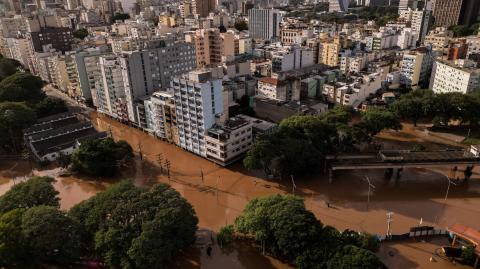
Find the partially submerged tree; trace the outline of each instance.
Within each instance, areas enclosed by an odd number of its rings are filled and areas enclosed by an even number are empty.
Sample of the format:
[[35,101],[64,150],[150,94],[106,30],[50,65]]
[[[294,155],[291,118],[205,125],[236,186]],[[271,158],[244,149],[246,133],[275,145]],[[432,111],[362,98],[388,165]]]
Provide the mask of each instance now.
[[125,141],[116,142],[111,138],[104,139],[96,139],[85,141],[81,144],[78,150],[73,154],[71,159],[72,163],[72,169],[79,172],[96,176],[112,176],[117,170],[121,161],[133,157],[133,151],[130,145]]

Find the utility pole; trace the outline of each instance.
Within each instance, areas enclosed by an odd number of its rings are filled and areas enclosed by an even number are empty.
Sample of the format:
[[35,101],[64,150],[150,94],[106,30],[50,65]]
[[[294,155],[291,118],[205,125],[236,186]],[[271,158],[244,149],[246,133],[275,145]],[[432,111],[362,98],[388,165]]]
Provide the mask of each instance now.
[[140,141],[139,140],[138,145],[139,155],[141,160],[143,160],[142,145]]
[[393,212],[389,212],[385,215],[387,215],[387,232],[386,237],[389,238],[392,236],[391,231],[391,223],[393,222],[393,218],[392,218],[394,213]]
[[171,179],[170,174],[170,162],[167,158],[165,161],[165,164],[167,172],[167,176],[170,182]]
[[200,171],[202,183],[204,182],[204,176],[203,171],[201,168]]
[[448,176],[444,176],[447,178],[448,182],[448,184],[444,200],[446,201],[448,197],[450,186],[452,184],[456,186],[457,185],[453,182],[451,180]]
[[296,185],[294,179],[293,175],[291,175],[292,187],[292,194],[295,194]]
[[157,154],[157,162],[160,168],[160,172],[163,173],[162,160],[163,160],[162,153],[158,153],[160,154]]
[[368,184],[368,188],[367,201],[367,210],[369,210],[370,196],[371,192],[371,188],[375,189],[375,186],[373,184],[372,185],[368,176],[366,176],[364,177]]

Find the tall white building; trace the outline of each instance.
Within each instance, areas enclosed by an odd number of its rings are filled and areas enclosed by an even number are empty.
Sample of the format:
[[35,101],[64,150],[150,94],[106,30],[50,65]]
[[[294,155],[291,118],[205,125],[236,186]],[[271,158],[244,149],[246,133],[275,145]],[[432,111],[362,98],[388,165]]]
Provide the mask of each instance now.
[[99,65],[99,57],[103,55],[107,54],[108,49],[105,45],[104,47],[89,48],[79,52],[75,53],[75,61],[81,93],[81,98],[83,101],[92,100],[94,106],[97,106],[96,93],[96,85],[101,79],[101,73]]
[[432,73],[430,88],[436,93],[440,93],[457,92],[465,94],[477,89],[480,87],[480,69],[473,67],[466,67],[456,66],[455,63],[450,62],[446,61],[438,60],[435,63]]
[[400,84],[409,86],[410,87],[419,87],[428,86],[434,59],[434,54],[432,54],[432,51],[424,47],[421,47],[416,50],[405,53],[402,60],[401,64],[400,77]]
[[254,8],[249,10],[248,14],[249,16],[249,28],[250,36],[255,39],[263,39],[267,40],[276,38],[280,36],[280,23],[282,19],[279,11],[275,9],[260,9]]
[[117,57],[113,55],[105,55],[99,57],[99,64],[102,76],[101,81],[97,81],[96,86],[97,92],[96,90],[97,110],[110,116],[121,120],[128,120],[127,116],[124,83],[124,79],[120,63]]
[[411,23],[411,27],[413,31],[417,34],[416,41],[422,43],[424,40],[428,32],[429,25],[431,14],[431,10],[416,10],[408,9],[406,10],[400,10],[399,13],[400,14],[399,19]]
[[329,12],[344,12],[348,10],[349,2],[349,0],[329,0]]
[[176,117],[180,147],[203,157],[207,156],[205,136],[208,129],[209,129],[216,123],[216,117],[224,112],[222,86],[222,81],[219,79],[213,79],[211,71],[191,71],[187,76],[179,77],[175,77],[171,83],[175,98],[176,112]]
[[124,78],[124,85],[126,96],[129,120],[134,123],[138,123],[138,115],[136,112],[135,103],[141,97],[150,96],[152,93],[168,86],[172,77],[178,75],[188,72],[196,68],[195,50],[193,45],[182,41],[176,41],[172,39],[155,39],[145,43],[143,49],[132,51],[123,51],[119,58]]

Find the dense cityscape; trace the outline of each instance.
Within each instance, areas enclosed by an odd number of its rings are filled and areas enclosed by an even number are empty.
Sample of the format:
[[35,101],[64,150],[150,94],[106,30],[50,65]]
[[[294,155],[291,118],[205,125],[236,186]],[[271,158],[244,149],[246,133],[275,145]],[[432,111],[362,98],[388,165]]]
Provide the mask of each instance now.
[[0,268],[267,268],[346,268],[480,268],[480,169],[480,0],[4,0],[0,2]]

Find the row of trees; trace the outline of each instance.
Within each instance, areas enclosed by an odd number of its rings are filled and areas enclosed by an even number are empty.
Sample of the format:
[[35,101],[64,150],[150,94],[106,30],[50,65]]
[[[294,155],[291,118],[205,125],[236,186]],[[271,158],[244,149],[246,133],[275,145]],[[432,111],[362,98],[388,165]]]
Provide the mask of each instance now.
[[468,125],[477,126],[480,120],[480,94],[476,93],[464,94],[455,92],[449,93],[442,93],[436,94],[430,90],[425,89],[423,90],[415,90],[401,96],[401,98],[392,104],[390,110],[402,119],[412,121],[415,127],[419,120],[430,120],[436,125],[447,125],[452,121],[457,121],[462,125]]
[[[376,237],[368,234],[361,234],[348,230],[341,233],[332,227],[323,225],[310,211],[306,210],[304,203],[301,198],[289,195],[275,195],[269,197],[253,199],[248,203],[241,216],[236,219],[234,226],[223,229],[225,231],[233,228],[237,232],[254,238],[261,246],[264,252],[268,252],[277,257],[287,259],[301,269],[330,268],[340,269],[355,268],[376,269],[385,267],[375,254],[379,247],[379,242]],[[230,234],[225,232],[222,234]]]
[[389,109],[371,108],[361,115],[361,120],[353,125],[350,121],[355,112],[350,108],[338,106],[319,116],[293,116],[282,121],[274,133],[258,138],[247,154],[243,162],[245,167],[249,169],[263,169],[266,174],[289,175],[314,172],[320,167],[321,161],[326,155],[339,152],[346,152],[354,150],[355,146],[366,142],[370,142],[371,138],[383,129],[397,129],[402,128],[398,119]]
[[113,268],[161,268],[180,251],[194,242],[198,220],[191,205],[174,190],[166,185],[160,184],[149,189],[136,187],[131,182],[123,181],[112,186],[106,190],[75,206],[67,213],[59,210],[58,193],[52,186],[53,179],[46,177],[34,177],[27,181],[16,185],[0,199],[0,267],[14,268],[39,267],[44,264],[72,264],[87,260],[100,260]]
[[46,96],[42,89],[44,83],[39,77],[31,75],[30,73],[17,71],[21,65],[17,61],[0,57],[0,133],[5,134],[0,137],[0,150],[7,152],[19,152],[21,148],[23,136],[22,130],[35,122],[37,118],[43,117],[67,111],[67,107],[64,101],[59,99]]

